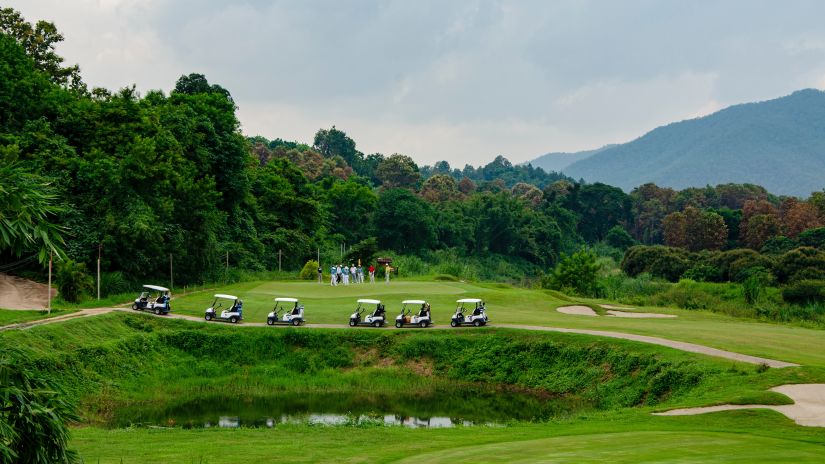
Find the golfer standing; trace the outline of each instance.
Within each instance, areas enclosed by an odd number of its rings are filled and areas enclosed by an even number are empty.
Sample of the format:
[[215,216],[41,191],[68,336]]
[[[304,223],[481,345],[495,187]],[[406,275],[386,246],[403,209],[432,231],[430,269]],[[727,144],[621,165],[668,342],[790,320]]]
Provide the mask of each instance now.
[[389,284],[390,282],[390,276],[391,268],[389,264],[386,264],[385,269],[385,273],[386,283]]
[[370,274],[370,283],[373,284],[375,283],[375,265],[374,267],[371,263],[370,266],[369,270]]
[[331,279],[330,284],[331,282],[331,286],[337,286],[337,269],[335,265],[333,264],[330,269],[330,273]]

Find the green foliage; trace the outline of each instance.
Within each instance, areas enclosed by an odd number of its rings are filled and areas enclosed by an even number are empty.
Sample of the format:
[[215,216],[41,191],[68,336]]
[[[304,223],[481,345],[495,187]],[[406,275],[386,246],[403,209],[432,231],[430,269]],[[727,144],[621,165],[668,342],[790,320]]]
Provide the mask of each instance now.
[[820,303],[825,302],[825,280],[799,280],[782,289],[782,298],[789,303],[802,304]]
[[310,260],[305,263],[299,274],[299,278],[302,280],[316,280],[318,272],[319,264],[316,260]]
[[68,422],[78,420],[74,407],[63,399],[63,393],[57,385],[38,372],[33,371],[28,363],[21,359],[21,353],[10,353],[7,348],[0,355],[0,461],[24,464],[57,463],[70,463],[81,462],[77,453],[69,449],[69,431]]
[[134,289],[134,284],[125,278],[122,272],[117,271],[113,272],[101,272],[101,291],[102,297],[121,294],[129,292]]
[[777,278],[780,282],[788,282],[799,280],[821,279],[825,278],[825,251],[818,250],[810,247],[801,247],[790,251],[781,256],[777,261],[775,271]]
[[804,246],[814,247],[820,249],[825,249],[825,227],[818,227],[820,228],[810,229],[805,231],[799,234],[798,239],[799,243]]
[[764,270],[754,270],[742,283],[744,301],[749,305],[754,305],[759,299],[764,287],[770,283],[770,274]]
[[91,293],[94,287],[94,282],[91,276],[86,273],[86,267],[84,263],[77,263],[71,260],[67,260],[58,264],[55,276],[58,292],[61,298],[66,301],[71,303],[75,303],[79,301],[83,295]]
[[690,266],[690,254],[683,249],[660,246],[634,246],[627,251],[621,264],[622,270],[632,277],[645,273],[674,282],[678,280]]
[[605,237],[605,243],[613,247],[621,250],[625,250],[636,244],[636,240],[626,231],[624,227],[617,225],[609,229]]
[[405,189],[392,189],[384,192],[379,199],[375,214],[376,234],[379,246],[404,252],[415,252],[430,248],[436,243],[436,231],[430,206],[410,191]]
[[582,249],[568,256],[564,256],[543,283],[546,288],[565,291],[570,290],[579,295],[595,297],[601,296],[603,290],[599,284],[598,275],[601,267],[597,262],[596,255],[589,251]]

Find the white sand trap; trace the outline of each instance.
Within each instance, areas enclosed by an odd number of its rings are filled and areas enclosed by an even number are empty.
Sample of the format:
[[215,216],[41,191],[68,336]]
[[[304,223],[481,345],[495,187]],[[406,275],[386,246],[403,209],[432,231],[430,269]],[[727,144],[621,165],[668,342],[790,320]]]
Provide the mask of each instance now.
[[795,385],[785,385],[772,388],[771,390],[785,395],[792,399],[795,404],[787,405],[723,405],[704,407],[677,409],[653,414],[664,416],[693,415],[723,411],[749,409],[771,409],[781,413],[803,426],[825,427],[825,384],[797,384]]
[[578,305],[573,306],[566,306],[557,308],[558,312],[570,315],[593,316],[599,315],[591,308],[586,306]]
[[606,309],[619,310],[631,311],[635,309],[636,308],[628,307],[624,307],[608,304],[600,304],[599,306]]
[[656,313],[635,312],[631,312],[614,310],[607,310],[606,313],[610,316],[625,318],[676,318],[676,315]]

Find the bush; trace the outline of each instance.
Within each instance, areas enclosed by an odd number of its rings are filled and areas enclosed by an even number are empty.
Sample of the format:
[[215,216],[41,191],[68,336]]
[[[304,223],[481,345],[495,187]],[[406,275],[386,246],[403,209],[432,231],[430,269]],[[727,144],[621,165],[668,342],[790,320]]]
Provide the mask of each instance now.
[[126,293],[133,289],[133,285],[124,278],[124,277],[121,271],[101,273],[101,293],[103,297]]
[[777,279],[781,282],[788,282],[798,280],[811,280],[812,278],[819,280],[825,278],[825,252],[809,247],[801,247],[783,254],[776,264],[775,272]]
[[798,236],[798,240],[802,245],[821,249],[825,248],[825,227],[819,227],[821,228],[810,229],[803,232]]
[[317,279],[317,271],[319,267],[319,263],[315,260],[308,260],[305,264],[300,272],[299,277],[302,280],[313,280]]
[[811,304],[825,302],[825,281],[821,280],[800,280],[787,287],[782,290],[782,297],[787,302],[797,304]]
[[764,254],[771,255],[781,255],[795,248],[799,247],[799,242],[784,236],[771,237],[766,243],[765,243],[760,251]]
[[55,277],[59,294],[64,301],[72,303],[78,303],[82,296],[91,292],[94,288],[94,281],[86,272],[86,266],[82,263],[77,263],[71,260],[67,260],[58,264]]
[[720,272],[718,268],[704,263],[695,264],[683,274],[682,278],[704,282],[713,282],[718,281]]
[[563,257],[552,272],[545,280],[543,284],[546,288],[557,290],[571,290],[579,295],[596,297],[601,296],[603,290],[599,284],[599,271],[602,267],[597,261],[595,254],[586,250],[580,250],[572,255]]
[[743,283],[743,296],[748,305],[754,305],[758,300],[763,288],[771,283],[772,277],[765,269],[753,268]]
[[648,273],[655,277],[659,277],[675,283],[690,266],[690,255],[686,250],[658,245],[656,246],[635,246],[628,249],[621,264],[622,271],[633,277],[643,273]]

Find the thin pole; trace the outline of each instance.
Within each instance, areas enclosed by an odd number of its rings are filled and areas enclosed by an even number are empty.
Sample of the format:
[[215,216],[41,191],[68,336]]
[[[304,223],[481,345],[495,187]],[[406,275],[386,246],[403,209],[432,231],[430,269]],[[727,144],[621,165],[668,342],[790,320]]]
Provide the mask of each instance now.
[[169,254],[170,266],[170,289],[172,289],[174,287],[173,282],[174,284],[173,275],[173,257],[172,253]]
[[323,267],[321,266],[320,257],[320,248],[317,248],[317,260],[319,268],[320,269],[322,269],[322,270],[319,274],[319,284],[323,284],[323,271]]
[[278,252],[279,266],[279,272],[283,271],[282,270],[281,262],[282,258],[282,251],[280,248]]
[[50,316],[51,306],[51,292],[52,284],[51,286],[52,278],[53,253],[50,249],[49,269],[48,278],[48,293],[47,302],[48,300],[47,307],[48,313]]
[[101,255],[102,251],[102,243],[99,243],[97,265],[97,300],[100,300],[100,286],[101,282],[100,275]]

